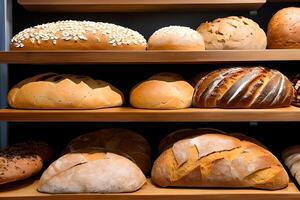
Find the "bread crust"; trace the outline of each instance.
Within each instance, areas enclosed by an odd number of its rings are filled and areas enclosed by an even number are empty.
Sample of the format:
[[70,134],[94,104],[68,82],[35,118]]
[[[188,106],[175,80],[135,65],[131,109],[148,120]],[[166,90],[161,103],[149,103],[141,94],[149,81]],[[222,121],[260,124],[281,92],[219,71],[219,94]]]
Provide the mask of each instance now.
[[273,16],[269,22],[268,27],[267,35],[268,37],[268,48],[275,49],[300,49],[300,8],[298,7],[289,7],[280,10]]
[[266,49],[267,43],[267,38],[265,32],[261,29],[257,23],[250,19],[244,17],[230,16],[231,17],[221,18],[215,19],[214,21],[202,23],[196,30],[203,36],[205,42],[205,46],[206,50],[241,50],[262,49]]
[[112,107],[121,106],[123,103],[123,94],[118,89],[106,82],[101,80],[94,80],[87,76],[81,76],[66,74],[46,73],[44,74],[40,74],[22,81],[15,86],[9,91],[7,99],[10,106],[14,108],[31,109],[92,109]]
[[286,148],[282,153],[282,157],[286,166],[287,166],[290,171],[291,175],[295,178],[299,185],[300,183],[300,145],[297,145]]

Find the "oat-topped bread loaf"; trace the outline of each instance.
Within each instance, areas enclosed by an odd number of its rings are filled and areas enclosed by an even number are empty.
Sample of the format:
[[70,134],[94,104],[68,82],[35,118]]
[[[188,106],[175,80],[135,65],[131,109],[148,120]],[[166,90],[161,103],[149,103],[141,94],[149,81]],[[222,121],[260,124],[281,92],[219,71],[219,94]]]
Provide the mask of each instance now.
[[31,141],[24,143],[19,143],[11,146],[1,151],[0,152],[0,184],[3,184],[21,180],[28,178],[38,173],[42,168],[43,162],[48,161],[51,159],[53,152],[51,148],[46,144],[42,142],[35,142]]
[[85,21],[77,21],[70,20],[66,21],[61,21],[39,25],[26,29],[22,31],[12,38],[11,43],[11,49],[14,50],[145,50],[147,44],[145,38],[137,32],[124,27],[112,24],[99,22]]
[[163,72],[164,73],[159,73],[152,76],[148,79],[138,84],[131,90],[130,95],[130,102],[132,106],[137,108],[156,109],[180,109],[190,107],[192,100],[193,91],[194,91],[193,87],[187,82],[180,75],[175,73]]
[[74,139],[69,143],[67,147],[66,152],[75,152],[81,149],[92,148],[101,148],[105,150],[105,151],[119,153],[133,160],[141,169],[145,173],[150,169],[151,165],[151,159],[150,157],[151,153],[151,149],[148,143],[145,138],[138,134],[133,131],[125,129],[117,128],[111,128],[107,129],[103,129],[93,132],[82,135]]
[[271,19],[268,25],[268,30],[267,34],[268,40],[268,48],[277,49],[300,49],[300,7],[289,7],[278,11]]
[[165,27],[160,29],[153,33],[153,35],[149,38],[148,43],[147,49],[150,50],[185,50],[194,51],[205,50],[205,46],[204,41],[200,33],[188,27],[178,26],[168,26],[170,27]]
[[8,94],[8,102],[10,106],[14,108],[31,109],[93,109],[110,107],[121,106],[123,102],[123,94],[118,89],[106,82],[101,80],[95,80],[87,76],[83,76],[67,74],[46,73],[44,74],[40,74],[22,81],[13,87]]
[[291,83],[283,74],[278,71],[261,67],[253,67],[249,68],[243,67],[236,67],[232,68],[225,68],[214,71],[205,76],[197,83],[193,97],[193,106],[197,107],[210,108],[268,108],[285,107],[290,105],[294,97],[294,92],[295,92]]
[[224,18],[218,18],[211,22],[202,23],[197,30],[203,37],[205,42],[205,46],[207,50],[232,50],[236,49],[238,50],[265,49],[267,45],[267,40],[265,32],[261,29],[257,23],[250,19],[243,17],[232,16]]
[[290,171],[292,176],[297,180],[298,184],[300,184],[300,145],[296,145],[288,148],[283,151],[282,156],[286,166],[288,167]]
[[292,103],[295,107],[296,106],[300,107],[300,73],[296,75],[291,78],[291,80],[296,92],[295,97]]
[[211,134],[204,134],[190,138],[180,140],[171,147],[162,153],[155,162],[152,171],[152,181],[156,184],[163,187],[171,186],[180,187],[226,187],[245,188],[249,187],[272,190],[281,189],[287,186],[289,181],[288,175],[278,160],[267,150],[253,143],[246,141],[242,141],[234,137],[226,135],[209,133]]
[[131,192],[135,191],[142,187],[145,183],[146,179],[143,173],[136,164],[127,158],[114,153],[97,151],[95,150],[90,150],[88,151],[69,153],[61,157],[50,165],[46,171],[42,175],[38,185],[38,191],[49,193],[78,193],[89,192],[108,193]]

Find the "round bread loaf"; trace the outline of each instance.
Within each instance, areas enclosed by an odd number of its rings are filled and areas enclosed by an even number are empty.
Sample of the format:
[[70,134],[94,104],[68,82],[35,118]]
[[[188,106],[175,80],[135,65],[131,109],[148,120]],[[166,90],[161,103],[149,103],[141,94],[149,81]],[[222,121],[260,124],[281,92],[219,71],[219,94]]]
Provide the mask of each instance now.
[[198,27],[197,31],[203,36],[205,43],[205,48],[208,50],[241,50],[262,49],[266,49],[267,44],[267,40],[265,32],[259,27],[259,25],[252,20],[244,17],[230,16],[231,17],[221,18],[216,19],[212,22],[203,23]]
[[277,12],[271,19],[268,25],[267,38],[268,36],[268,48],[277,49],[300,49],[300,7],[288,7],[290,8],[285,8]]
[[295,93],[295,97],[292,103],[295,107],[296,106],[300,107],[300,74],[299,74],[295,75],[295,76],[291,78],[292,82],[293,85],[296,92]]
[[138,84],[131,90],[130,97],[130,102],[132,106],[137,108],[156,109],[180,109],[190,107],[192,100],[193,91],[194,91],[193,87],[179,75],[174,73],[163,72],[165,73],[159,73],[152,76],[148,79]]
[[44,161],[48,161],[51,159],[53,152],[51,148],[47,144],[40,142],[27,142],[25,143],[19,143],[11,146],[7,148],[0,152],[0,184],[3,184],[21,180],[28,178],[35,174],[37,174],[42,168]]
[[210,108],[269,108],[284,107],[289,106],[294,98],[294,89],[291,83],[283,74],[276,70],[272,70],[261,67],[243,68],[245,67],[236,67],[234,68],[227,68],[214,71],[204,77],[197,83],[193,97],[193,106],[197,107]]
[[81,149],[92,148],[101,148],[106,151],[121,154],[119,155],[124,155],[134,161],[141,169],[145,174],[151,167],[151,159],[150,157],[151,153],[151,149],[148,143],[145,138],[138,134],[130,130],[118,128],[110,128],[108,129],[104,129],[82,135],[72,140],[68,145],[66,151],[69,152],[73,152]]
[[51,164],[41,177],[38,186],[38,191],[49,193],[82,193],[87,192],[108,193],[131,192],[135,191],[142,187],[145,183],[146,179],[144,175],[137,165],[130,160],[122,156],[112,153],[107,153],[92,151],[90,152],[78,153],[70,153],[63,156]]
[[14,50],[145,50],[147,45],[144,37],[136,31],[116,25],[107,23],[84,21],[76,21],[70,20],[68,21],[61,21],[39,25],[26,29],[22,31],[12,38],[11,43],[11,49]]
[[87,76],[80,76],[68,74],[44,73],[46,74],[40,74],[22,81],[11,89],[8,94],[8,102],[10,106],[14,108],[31,109],[93,109],[110,107],[121,106],[123,102],[123,94],[116,88],[108,83],[101,80],[94,80]]
[[194,51],[205,50],[205,46],[204,41],[201,35],[196,31],[188,27],[176,26],[168,26],[170,27],[165,27],[160,29],[153,33],[153,35],[149,38],[148,43],[147,49],[150,50],[185,50]]

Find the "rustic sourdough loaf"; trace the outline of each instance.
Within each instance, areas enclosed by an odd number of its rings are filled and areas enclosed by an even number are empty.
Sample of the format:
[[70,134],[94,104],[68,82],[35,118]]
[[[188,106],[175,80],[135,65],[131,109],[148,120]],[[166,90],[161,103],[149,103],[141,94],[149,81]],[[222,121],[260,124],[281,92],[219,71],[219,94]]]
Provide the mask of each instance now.
[[252,49],[266,49],[267,43],[267,38],[265,33],[259,26],[259,25],[252,20],[244,17],[231,16],[224,18],[218,18],[211,22],[202,23],[197,30],[203,36],[205,43],[205,48],[208,50],[214,50],[237,49],[245,50]]
[[268,25],[267,38],[268,36],[268,48],[277,49],[300,49],[300,7],[289,7],[280,10],[272,17]]
[[178,26],[168,26],[170,27],[165,27],[160,29],[153,33],[153,35],[149,38],[147,48],[149,50],[185,50],[194,51],[205,50],[205,46],[204,41],[200,33],[188,27]]
[[131,90],[130,95],[130,102],[132,106],[137,108],[158,109],[180,109],[190,107],[192,100],[193,91],[194,91],[193,87],[187,82],[178,74],[174,73],[165,72],[163,73],[159,73],[152,76],[148,79],[138,84]]
[[145,50],[147,44],[145,38],[137,32],[127,28],[113,24],[87,21],[77,21],[69,20],[67,21],[61,21],[39,25],[26,29],[22,31],[12,38],[11,43],[11,49],[14,50]]
[[227,68],[216,70],[203,77],[197,84],[195,87],[195,91],[193,97],[193,106],[197,107],[212,108],[216,107],[223,108],[272,108],[289,106],[294,98],[295,91],[290,81],[283,74],[278,71],[260,67],[245,68],[243,67],[235,67],[233,68]]
[[13,87],[8,94],[8,102],[10,106],[14,108],[31,109],[93,109],[110,107],[121,106],[123,102],[123,94],[116,88],[108,83],[101,80],[94,80],[87,76],[80,76],[68,74],[44,73],[46,74],[40,74],[22,81]]
[[235,187],[242,188],[249,187],[272,190],[284,188],[288,185],[289,178],[286,172],[278,160],[267,150],[253,143],[246,141],[242,141],[234,137],[226,135],[209,133],[178,141],[173,146],[166,150],[158,157],[153,166],[152,171],[152,181],[156,184],[163,187],[171,186],[188,187]]

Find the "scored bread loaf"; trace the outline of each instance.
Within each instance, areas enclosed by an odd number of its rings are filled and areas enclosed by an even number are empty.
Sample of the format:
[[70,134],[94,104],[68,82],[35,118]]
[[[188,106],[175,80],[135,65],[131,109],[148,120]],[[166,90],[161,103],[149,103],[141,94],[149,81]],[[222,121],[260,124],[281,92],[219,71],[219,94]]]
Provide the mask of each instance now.
[[180,109],[190,107],[192,100],[193,92],[194,90],[192,86],[182,78],[179,74],[166,72],[162,72],[164,73],[159,73],[152,76],[148,79],[134,86],[130,93],[130,104],[134,107],[138,108],[155,109]]
[[282,157],[286,166],[287,166],[290,171],[292,176],[295,178],[299,185],[300,183],[300,145],[294,145],[296,146],[292,146],[284,150],[282,154]]
[[11,146],[1,151],[0,152],[0,184],[4,184],[21,180],[28,178],[38,173],[42,168],[43,162],[48,161],[51,159],[53,152],[51,148],[45,143],[41,142],[37,142],[29,141],[31,142],[19,143]]
[[83,152],[69,153],[61,157],[50,165],[46,171],[42,175],[38,185],[38,191],[49,193],[77,193],[90,192],[107,193],[130,192],[136,191],[144,185],[146,181],[146,179],[142,171],[130,160],[122,156],[113,153],[96,151],[97,150],[88,150],[90,151]]
[[197,107],[212,108],[216,107],[223,108],[272,108],[289,106],[294,98],[295,92],[291,82],[283,74],[278,71],[261,67],[254,67],[250,68],[240,67],[236,67],[232,68],[227,68],[216,70],[203,77],[197,84],[195,87],[195,91],[193,97],[193,106]]
[[268,48],[277,49],[300,49],[300,7],[289,7],[280,10],[272,17],[268,25],[267,38],[268,36]]
[[300,73],[298,74],[297,74],[290,79],[295,90],[295,98],[294,98],[292,103],[295,107],[296,106],[300,107]]
[[130,130],[118,128],[109,128],[107,129],[103,129],[82,135],[78,137],[73,139],[68,145],[65,152],[75,152],[81,149],[92,148],[101,148],[106,151],[111,152],[117,153],[121,155],[124,155],[134,161],[140,168],[145,174],[151,167],[151,159],[150,157],[151,153],[151,149],[148,143],[145,138],[138,134]]
[[77,21],[69,20],[67,21],[60,21],[39,25],[23,30],[12,38],[11,43],[11,49],[14,50],[145,50],[147,44],[145,38],[137,32],[124,27],[112,24],[99,22],[85,21]]
[[24,80],[13,87],[8,94],[8,102],[10,106],[14,108],[31,109],[93,109],[110,107],[121,106],[123,102],[123,94],[118,89],[106,82],[101,80],[95,80],[87,76],[80,76],[68,74],[44,73],[46,74],[40,74]]
[[148,41],[147,50],[185,50],[194,51],[205,50],[205,46],[204,41],[200,33],[188,27],[178,26],[167,26],[169,27],[165,27],[158,30],[152,34]]
[[218,18],[211,22],[202,23],[197,30],[203,37],[205,42],[205,48],[208,50],[219,50],[238,49],[242,50],[255,49],[266,49],[267,43],[267,38],[265,32],[261,29],[257,23],[250,19],[243,17],[231,16],[224,18]]
[[226,135],[209,133],[187,139],[180,140],[171,147],[163,152],[154,163],[152,170],[152,181],[156,184],[163,187],[171,186],[184,187],[232,187],[243,188],[248,187],[272,190],[284,188],[288,185],[289,179],[288,175],[278,160],[267,150],[253,143],[246,141],[242,141],[234,137]]

